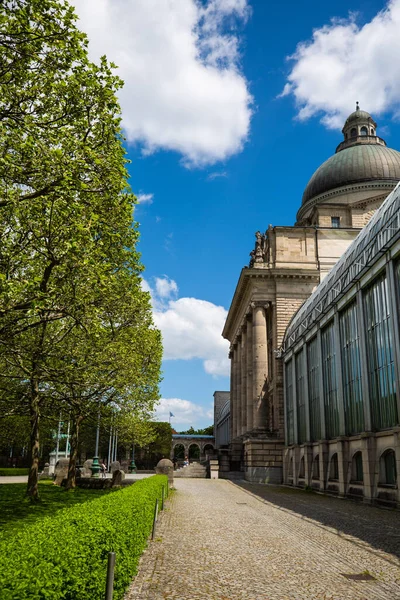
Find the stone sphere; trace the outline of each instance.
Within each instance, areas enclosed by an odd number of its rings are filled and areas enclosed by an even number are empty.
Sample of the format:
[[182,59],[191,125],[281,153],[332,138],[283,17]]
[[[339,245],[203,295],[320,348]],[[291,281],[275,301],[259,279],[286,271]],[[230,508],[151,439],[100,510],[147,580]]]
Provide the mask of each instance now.
[[173,487],[173,478],[174,468],[173,463],[170,459],[162,458],[158,463],[155,469],[156,473],[159,474],[164,474],[168,476],[168,480],[170,488],[171,487]]
[[173,469],[173,462],[165,457],[158,462],[157,467],[158,468],[172,467]]

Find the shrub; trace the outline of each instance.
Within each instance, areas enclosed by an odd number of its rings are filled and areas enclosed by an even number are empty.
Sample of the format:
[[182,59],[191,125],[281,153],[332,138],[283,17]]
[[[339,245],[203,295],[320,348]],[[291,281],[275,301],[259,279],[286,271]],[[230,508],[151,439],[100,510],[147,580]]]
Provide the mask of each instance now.
[[15,476],[28,475],[30,469],[26,468],[0,468],[0,476]]
[[89,502],[61,510],[55,516],[45,517],[20,531],[14,531],[14,536],[0,543],[0,553],[2,560],[0,579],[0,600],[103,600],[105,591],[107,559],[109,551],[116,552],[114,600],[122,599],[127,586],[136,572],[139,559],[151,532],[155,501],[162,493],[162,487],[167,485],[167,476],[157,475],[137,482],[133,485]]

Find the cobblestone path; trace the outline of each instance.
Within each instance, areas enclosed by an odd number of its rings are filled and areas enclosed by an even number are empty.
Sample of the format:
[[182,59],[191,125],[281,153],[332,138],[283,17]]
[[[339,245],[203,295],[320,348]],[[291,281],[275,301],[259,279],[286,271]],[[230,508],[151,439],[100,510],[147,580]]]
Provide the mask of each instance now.
[[[155,541],[150,543],[141,560],[138,574],[126,596],[126,600],[376,600],[400,600],[400,513],[369,507],[351,502],[290,489],[232,483],[224,480],[180,479],[175,482],[177,490],[166,511],[160,517]],[[347,580],[342,574],[363,574],[372,575],[376,580],[364,581]]]

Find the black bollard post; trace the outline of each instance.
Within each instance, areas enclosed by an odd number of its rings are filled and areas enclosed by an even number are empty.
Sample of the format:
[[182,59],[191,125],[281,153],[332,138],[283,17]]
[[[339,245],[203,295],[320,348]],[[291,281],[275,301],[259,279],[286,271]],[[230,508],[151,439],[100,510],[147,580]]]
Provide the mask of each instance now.
[[163,512],[164,508],[164,503],[165,497],[164,499],[165,494],[165,490],[163,485],[162,488],[162,492],[161,509]]
[[158,514],[158,497],[156,500],[154,514],[153,523],[152,536],[152,540],[154,540],[155,536],[156,527],[156,523]]
[[107,578],[106,583],[106,587],[105,600],[112,600],[113,596],[114,572],[116,555],[115,552],[108,552]]

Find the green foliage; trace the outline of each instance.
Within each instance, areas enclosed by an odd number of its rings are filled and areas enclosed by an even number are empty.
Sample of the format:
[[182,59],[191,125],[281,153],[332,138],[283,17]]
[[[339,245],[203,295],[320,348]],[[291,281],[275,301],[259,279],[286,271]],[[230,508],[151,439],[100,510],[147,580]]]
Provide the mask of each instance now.
[[27,468],[0,468],[0,476],[19,476],[28,475],[29,469]]
[[18,532],[13,531],[13,537],[0,542],[0,551],[3,558],[0,578],[1,600],[92,600],[104,599],[108,551],[116,551],[116,564],[114,594],[115,600],[122,599],[126,588],[135,574],[140,557],[151,531],[155,500],[161,499],[162,487],[167,485],[167,476],[156,476],[137,482],[132,486],[96,499],[91,502],[67,508],[54,516],[44,518]]
[[24,527],[48,516],[55,516],[59,511],[77,504],[88,502],[109,493],[115,493],[116,490],[109,489],[103,490],[88,490],[77,488],[73,491],[66,493],[64,488],[53,485],[53,481],[45,481],[43,480],[39,482],[40,494],[40,502],[33,503],[24,497],[26,485],[22,483],[10,484],[2,484],[0,488],[0,527],[4,538],[13,534],[14,530],[19,531]]
[[71,413],[74,426],[71,438],[75,449],[81,421],[106,404],[129,405],[133,412],[151,411],[159,395],[161,337],[153,325],[149,294],[142,291],[140,274],[143,270],[136,247],[138,236],[137,225],[132,223],[134,198],[129,189],[120,122],[121,116],[116,94],[122,83],[104,56],[97,65],[89,61],[86,36],[77,29],[75,12],[66,2],[55,0],[11,0],[0,4],[0,167],[0,414],[29,415],[30,421],[32,466],[28,484],[29,495],[37,496],[40,418],[44,415],[56,414],[61,408]]
[[172,432],[171,425],[166,422],[154,422],[153,426],[155,434],[155,438],[153,442],[149,446],[149,453],[157,456],[169,458],[171,450],[172,444]]
[[184,435],[214,435],[214,427],[215,426],[211,425],[205,428],[195,430],[192,425],[187,431],[185,431],[177,432]]

